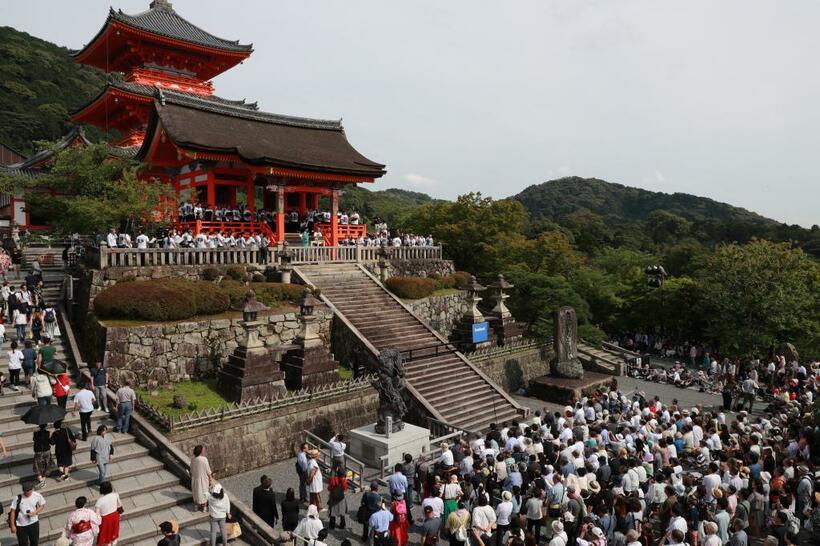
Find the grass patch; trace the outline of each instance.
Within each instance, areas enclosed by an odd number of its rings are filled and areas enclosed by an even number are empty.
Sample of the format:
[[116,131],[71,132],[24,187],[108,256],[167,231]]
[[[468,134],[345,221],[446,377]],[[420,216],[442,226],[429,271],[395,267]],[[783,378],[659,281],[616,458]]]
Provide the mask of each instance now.
[[[440,296],[448,296],[457,294],[461,292],[459,289],[451,288],[445,288],[433,291],[429,296],[425,296],[425,298],[433,297]],[[412,303],[418,301],[418,299],[398,298],[405,304]],[[423,300],[424,298],[418,298]]]
[[352,380],[353,378],[353,370],[349,368],[341,366],[340,366],[338,372],[339,370],[339,375],[341,380],[346,381]]
[[[215,379],[200,381],[187,381],[174,384],[172,390],[159,389],[153,394],[147,389],[137,389],[141,401],[147,402],[163,414],[169,417],[176,418],[194,411],[199,411],[207,409],[227,407],[231,403],[217,391]],[[177,394],[184,396],[190,407],[181,409],[173,407],[173,397]]]

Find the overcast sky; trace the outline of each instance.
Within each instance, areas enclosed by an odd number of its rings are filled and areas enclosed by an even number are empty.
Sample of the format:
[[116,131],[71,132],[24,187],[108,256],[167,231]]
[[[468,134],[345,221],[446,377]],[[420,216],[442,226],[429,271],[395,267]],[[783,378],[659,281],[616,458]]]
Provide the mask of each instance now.
[[[373,1],[176,0],[173,7],[188,20],[221,37],[255,44],[251,58],[214,81],[218,95],[258,100],[262,109],[289,114],[343,119],[349,140],[367,157],[388,164],[388,173],[374,188],[401,187],[448,199],[472,190],[503,198],[536,183],[566,175],[593,177],[658,191],[693,193],[741,206],[788,223],[820,224],[820,155],[817,132],[820,122],[820,73],[815,65],[820,45],[820,3],[807,1],[600,1]],[[65,46],[78,49],[93,37],[106,18],[109,0],[29,0],[4,4],[2,23]],[[113,6],[131,14],[146,9],[150,0],[120,0]]]

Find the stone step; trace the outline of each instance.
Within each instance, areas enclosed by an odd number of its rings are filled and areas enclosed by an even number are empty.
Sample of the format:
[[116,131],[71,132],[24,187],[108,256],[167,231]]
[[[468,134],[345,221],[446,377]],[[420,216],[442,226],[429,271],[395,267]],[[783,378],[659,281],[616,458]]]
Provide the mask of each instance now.
[[[198,523],[185,525],[185,527],[180,529],[180,546],[197,546],[209,544],[210,536],[210,522],[206,519]],[[139,540],[133,541],[129,539],[124,542],[121,539],[118,544],[129,544],[133,546],[155,546],[162,537],[158,530],[155,535]],[[243,544],[242,537],[230,543],[234,545]]]
[[[36,476],[32,469],[33,451],[32,456],[24,460],[15,460],[10,467],[6,467],[7,472],[0,472],[0,487],[11,486],[29,481],[34,481]],[[128,443],[119,443],[115,445],[115,460],[119,462],[128,461],[139,458],[149,457],[149,450],[133,441]],[[95,464],[90,461],[89,448],[79,452],[79,444],[78,451],[75,451],[75,460],[77,464],[73,467],[74,471],[90,469],[96,470]],[[90,447],[90,441],[85,446]]]
[[483,432],[488,431],[490,423],[499,423],[521,418],[521,414],[511,406],[507,405],[507,409],[493,411],[492,407],[487,411],[482,412],[476,417],[459,420],[454,422],[449,423],[453,425],[468,430]]
[[472,381],[466,382],[458,381],[456,397],[453,393],[441,388],[434,391],[426,391],[422,393],[425,399],[439,407],[445,407],[451,402],[455,404],[461,403],[461,398],[468,398],[475,394],[483,395],[483,393],[486,389],[486,383],[480,379],[477,381]]
[[438,341],[436,337],[428,330],[419,331],[413,328],[409,328],[399,331],[388,331],[377,335],[369,336],[369,340],[375,344],[385,341],[391,341],[399,338],[404,342],[427,340],[432,344]]
[[[117,544],[130,544],[156,537],[154,544],[159,540],[158,524],[165,520],[176,519],[181,529],[202,524],[203,520],[207,524],[208,514],[194,511],[193,502],[183,500],[176,500],[162,492],[153,491],[142,494],[142,499],[129,508],[130,502],[126,499],[121,498],[124,510],[120,522],[120,535]],[[40,542],[45,543],[58,539],[62,531],[69,511],[57,517],[41,517]],[[16,544],[16,540],[8,541],[4,540],[0,541],[0,546],[9,546]],[[96,500],[96,496],[89,497],[89,503],[92,507]],[[49,508],[47,503],[44,514],[48,514]]]
[[[161,462],[149,457],[119,462],[116,459],[108,465],[107,479],[113,483],[116,492],[128,491],[135,494],[165,488],[179,483],[179,479],[166,470]],[[59,482],[47,477],[47,485],[40,491],[46,499],[49,513],[56,513],[62,505],[69,511],[73,508],[73,501],[77,496],[84,495],[90,498],[98,495],[94,492],[98,490],[96,469],[87,469],[74,472],[68,480]],[[0,487],[0,498],[11,499],[20,493],[20,485]],[[8,522],[4,517],[0,527],[7,526]]]
[[467,404],[455,410],[446,410],[440,412],[444,418],[445,422],[473,430],[485,430],[491,422],[514,418],[518,413],[511,405],[499,396],[495,396],[491,398],[485,398],[473,404]]
[[[13,443],[13,439],[22,434],[29,436],[38,428],[34,425],[27,424],[20,421],[14,423],[3,429],[4,442]],[[70,409],[73,400],[69,400],[69,411],[63,421],[63,425],[71,428],[72,432],[76,432],[80,430],[79,424],[80,422],[79,414],[73,415]],[[92,415],[92,427],[95,432],[97,425],[104,424],[112,428],[114,425],[114,420],[107,415],[100,412],[94,412]]]
[[[28,428],[13,435],[5,433],[3,435],[4,441],[8,450],[13,451],[20,448],[24,448],[32,443],[32,435],[36,428],[34,425],[23,425]],[[104,415],[101,413],[92,415],[92,434],[96,434],[96,427],[100,424],[106,424],[110,431],[115,425],[115,421],[109,417],[99,418]],[[78,441],[78,445],[83,443],[80,437],[80,433],[79,418],[74,418],[70,421],[64,421],[64,426],[69,427]]]

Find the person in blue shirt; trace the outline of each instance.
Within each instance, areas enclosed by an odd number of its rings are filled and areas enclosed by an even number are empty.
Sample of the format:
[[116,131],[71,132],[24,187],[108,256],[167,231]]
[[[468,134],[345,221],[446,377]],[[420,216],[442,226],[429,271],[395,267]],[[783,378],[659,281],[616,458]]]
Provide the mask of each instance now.
[[368,523],[373,535],[373,546],[385,546],[388,544],[389,532],[389,527],[390,523],[393,519],[393,515],[387,508],[386,504],[382,501],[381,508],[370,516]]
[[403,495],[407,494],[408,482],[407,477],[402,472],[403,467],[401,463],[397,463],[394,467],[394,473],[389,476],[387,480],[390,494],[394,496],[397,492]]

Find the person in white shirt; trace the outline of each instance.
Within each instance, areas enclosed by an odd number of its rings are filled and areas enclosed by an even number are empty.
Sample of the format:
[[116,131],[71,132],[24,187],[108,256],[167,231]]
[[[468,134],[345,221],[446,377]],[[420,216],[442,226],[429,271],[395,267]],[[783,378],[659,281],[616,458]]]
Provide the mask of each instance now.
[[485,495],[478,496],[478,505],[472,510],[472,527],[473,533],[477,541],[486,544],[496,524],[496,512],[488,505],[488,501]]
[[74,395],[74,404],[73,413],[75,414],[79,411],[81,427],[82,440],[86,441],[88,436],[91,432],[91,417],[94,410],[94,405],[96,401],[90,382],[87,382],[79,392]]
[[17,386],[19,382],[20,372],[21,371],[24,358],[22,351],[18,348],[18,344],[16,341],[11,343],[10,349],[8,355],[9,383],[11,390],[15,391],[19,390]]
[[117,245],[118,240],[116,230],[112,228],[109,232],[106,238],[107,246],[110,248],[118,248],[118,243]]
[[140,249],[147,249],[150,242],[153,242],[150,238],[141,231],[136,238],[137,248]]
[[12,534],[16,534],[20,544],[26,544],[37,543],[39,540],[39,515],[44,509],[46,502],[45,498],[39,493],[35,491],[33,483],[27,482],[23,484],[23,492],[15,497],[10,506],[10,530]]
[[343,434],[338,434],[331,439],[328,443],[331,448],[331,453],[333,468],[334,471],[340,468],[344,468],[344,462],[346,446]]

